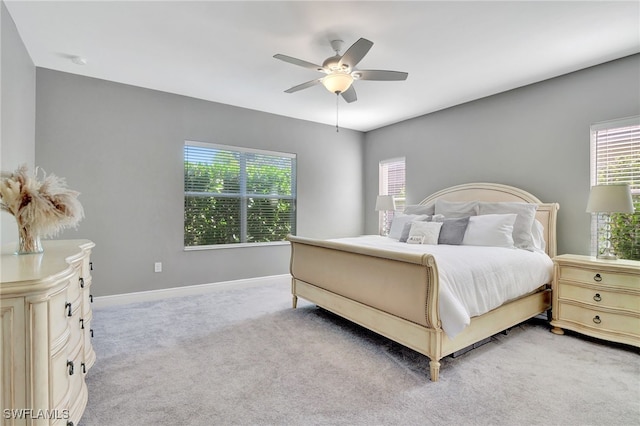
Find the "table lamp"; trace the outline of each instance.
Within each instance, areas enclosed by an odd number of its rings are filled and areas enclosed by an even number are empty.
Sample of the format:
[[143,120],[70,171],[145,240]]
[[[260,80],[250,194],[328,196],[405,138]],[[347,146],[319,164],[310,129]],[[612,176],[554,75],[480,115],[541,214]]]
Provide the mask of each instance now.
[[601,214],[604,220],[604,225],[602,231],[602,235],[604,239],[604,248],[603,252],[597,254],[597,258],[604,259],[617,259],[617,255],[611,251],[611,213],[633,213],[634,211],[629,185],[625,184],[613,184],[609,185],[597,185],[592,187],[590,193],[586,211],[590,213],[594,213]]

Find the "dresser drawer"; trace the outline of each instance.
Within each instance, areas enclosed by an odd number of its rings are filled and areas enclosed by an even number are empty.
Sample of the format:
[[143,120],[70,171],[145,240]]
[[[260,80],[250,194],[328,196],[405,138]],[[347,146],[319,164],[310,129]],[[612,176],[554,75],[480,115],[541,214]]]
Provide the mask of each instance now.
[[606,307],[640,312],[640,295],[636,295],[625,293],[614,292],[601,289],[595,289],[574,285],[561,281],[558,287],[559,298],[563,300],[571,300],[593,305],[600,307]]
[[48,310],[49,336],[49,344],[52,344],[62,337],[65,332],[68,332],[68,323],[67,316],[68,312],[67,299],[67,294],[64,289],[50,298]]
[[638,336],[640,333],[640,316],[625,315],[621,313],[603,312],[595,308],[593,309],[586,307],[569,304],[560,302],[560,318],[565,321],[574,322],[581,324],[585,326],[604,331],[617,332]]
[[640,289],[640,274],[617,273],[603,270],[564,266],[559,269],[559,280],[566,280],[575,281],[588,284],[597,285],[605,285],[635,289]]
[[51,389],[51,399],[53,403],[53,407],[44,407],[47,408],[68,409],[69,405],[69,399],[70,395],[69,391],[70,383],[70,379],[69,370],[70,366],[67,362],[69,361],[68,352],[67,350],[62,350],[52,356],[51,361],[51,371],[50,369],[51,379],[50,383]]

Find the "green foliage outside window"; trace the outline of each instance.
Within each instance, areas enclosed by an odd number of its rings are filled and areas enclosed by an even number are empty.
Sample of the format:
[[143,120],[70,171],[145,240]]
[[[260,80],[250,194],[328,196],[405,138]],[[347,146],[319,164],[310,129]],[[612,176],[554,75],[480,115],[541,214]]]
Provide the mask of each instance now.
[[611,229],[612,234],[611,239],[612,246],[618,257],[623,259],[640,260],[640,197],[635,197],[634,202],[635,212],[631,214],[621,214],[617,213],[611,215],[612,222]]
[[285,240],[287,235],[295,232],[295,191],[292,187],[295,181],[295,159],[258,154],[226,151],[222,151],[223,160],[214,158],[206,163],[185,161],[184,174],[185,197],[184,202],[184,246],[196,246],[226,244],[268,242]]

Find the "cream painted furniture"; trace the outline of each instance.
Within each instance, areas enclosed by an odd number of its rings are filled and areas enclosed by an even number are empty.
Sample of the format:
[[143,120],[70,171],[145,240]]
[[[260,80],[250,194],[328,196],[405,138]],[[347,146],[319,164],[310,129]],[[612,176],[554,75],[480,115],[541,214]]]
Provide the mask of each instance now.
[[0,270],[0,370],[2,421],[4,425],[77,425],[87,404],[88,396],[85,375],[97,359],[91,343],[92,334],[91,325],[92,316],[91,303],[91,265],[90,256],[94,243],[87,240],[43,241],[44,252],[40,254],[14,255],[15,246],[2,246]]
[[[440,368],[440,359],[546,311],[551,308],[551,294],[550,283],[527,295],[509,302],[485,314],[472,318],[469,326],[453,339],[448,338],[442,329],[439,311],[439,280],[437,264],[434,256],[392,252],[371,248],[351,249],[329,241],[290,236],[293,308],[300,297],[423,354],[430,358],[430,378],[437,382]],[[452,187],[439,191],[424,199],[420,204],[428,205],[438,199],[453,201],[520,202],[538,204],[536,218],[543,224],[547,255],[553,257],[556,253],[556,218],[559,205],[555,203],[544,203],[526,191],[506,185],[490,183],[471,183]]]
[[636,346],[640,346],[640,262],[620,259],[616,260],[604,260],[588,256],[566,254],[554,257],[554,280],[553,284],[552,331],[557,334],[564,334],[563,328],[568,329],[594,337],[607,340]]

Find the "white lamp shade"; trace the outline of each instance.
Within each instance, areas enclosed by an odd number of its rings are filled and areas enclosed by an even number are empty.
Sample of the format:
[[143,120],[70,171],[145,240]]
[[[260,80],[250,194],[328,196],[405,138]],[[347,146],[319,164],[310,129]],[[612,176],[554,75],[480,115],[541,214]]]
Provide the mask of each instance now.
[[591,189],[586,211],[592,213],[633,213],[634,211],[629,185],[625,184],[615,184],[611,185],[595,185]]
[[395,210],[395,203],[394,199],[392,195],[378,195],[376,202],[375,211],[391,211]]
[[334,72],[327,75],[322,79],[322,83],[326,89],[333,93],[343,93],[348,90],[351,85],[353,81],[353,77],[350,74],[341,72]]

